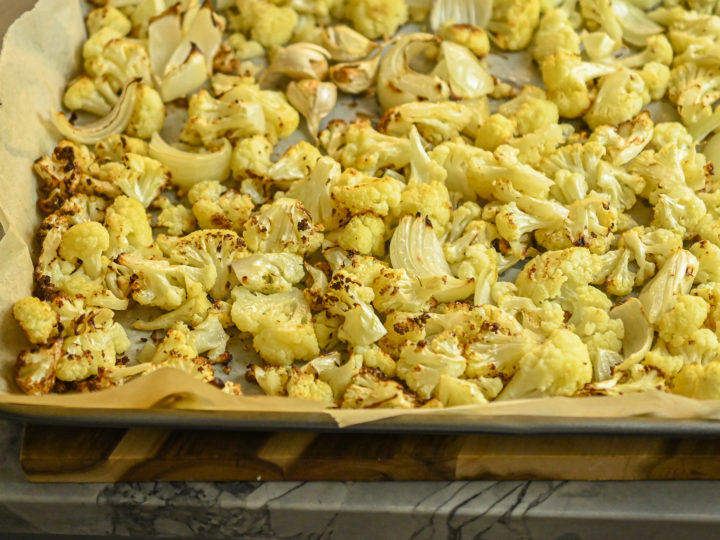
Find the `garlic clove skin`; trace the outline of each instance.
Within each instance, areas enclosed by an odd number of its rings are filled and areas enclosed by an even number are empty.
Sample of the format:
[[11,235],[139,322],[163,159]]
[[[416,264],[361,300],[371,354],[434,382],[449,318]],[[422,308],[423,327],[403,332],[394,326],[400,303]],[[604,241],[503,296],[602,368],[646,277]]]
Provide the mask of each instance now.
[[293,79],[300,80],[304,79],[323,80],[327,77],[329,68],[328,61],[330,54],[327,50],[317,44],[300,42],[292,44],[278,50],[269,66],[262,75],[260,82],[262,86],[266,87],[272,84],[277,75],[284,75]]
[[337,87],[332,83],[319,81],[311,79],[304,79],[299,81],[294,81],[289,84],[286,93],[288,100],[303,116],[306,120],[309,131],[315,141],[317,141],[317,134],[321,120],[329,115],[335,106],[337,99]]
[[329,69],[329,79],[342,91],[351,94],[358,94],[367,90],[374,84],[378,69],[380,60],[380,54],[376,54],[372,59],[356,62],[348,62],[336,64]]
[[341,62],[351,62],[360,60],[366,57],[373,51],[380,46],[353,29],[345,25],[330,26],[323,33],[321,37],[323,47],[328,51],[333,60]]

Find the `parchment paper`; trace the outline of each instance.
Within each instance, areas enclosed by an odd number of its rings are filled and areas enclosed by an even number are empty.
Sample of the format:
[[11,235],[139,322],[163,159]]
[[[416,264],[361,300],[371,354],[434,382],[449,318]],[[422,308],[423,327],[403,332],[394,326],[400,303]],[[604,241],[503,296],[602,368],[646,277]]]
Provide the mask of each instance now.
[[[36,158],[52,151],[59,137],[48,120],[51,107],[59,108],[63,89],[79,64],[79,51],[85,36],[81,3],[77,0],[40,0],[34,9],[21,17],[7,32],[0,57],[0,224],[5,232],[0,242],[0,404],[18,404],[45,407],[82,407],[104,409],[146,409],[154,407],[174,408],[223,411],[322,412],[326,406],[310,401],[262,396],[231,396],[178,370],[170,369],[159,370],[110,390],[85,394],[58,394],[43,396],[27,396],[19,392],[13,380],[13,368],[17,355],[27,344],[11,315],[11,308],[15,301],[32,293],[33,238],[40,219],[35,209],[36,187],[31,167]],[[720,401],[702,402],[656,391],[617,397],[553,398],[494,403],[445,409],[411,410],[325,410],[341,427],[394,416],[460,413],[477,417],[507,415],[603,418],[637,416],[720,419]]]

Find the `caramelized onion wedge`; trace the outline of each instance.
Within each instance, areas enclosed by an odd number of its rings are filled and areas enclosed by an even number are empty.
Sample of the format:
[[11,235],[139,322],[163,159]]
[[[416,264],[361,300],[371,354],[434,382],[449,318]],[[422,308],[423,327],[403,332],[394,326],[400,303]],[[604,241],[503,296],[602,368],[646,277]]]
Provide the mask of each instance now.
[[224,180],[229,176],[232,151],[232,146],[226,139],[222,139],[222,148],[214,152],[208,153],[200,153],[182,150],[172,146],[163,140],[159,134],[155,133],[151,139],[149,147],[150,156],[159,161],[169,169],[172,175],[171,180],[174,184],[186,190],[199,181]]
[[122,133],[131,119],[139,86],[141,82],[140,77],[128,81],[125,85],[118,101],[106,116],[98,120],[82,126],[76,126],[71,123],[64,114],[54,109],[52,111],[52,117],[54,125],[63,136],[75,142],[83,144],[94,144],[110,135]]

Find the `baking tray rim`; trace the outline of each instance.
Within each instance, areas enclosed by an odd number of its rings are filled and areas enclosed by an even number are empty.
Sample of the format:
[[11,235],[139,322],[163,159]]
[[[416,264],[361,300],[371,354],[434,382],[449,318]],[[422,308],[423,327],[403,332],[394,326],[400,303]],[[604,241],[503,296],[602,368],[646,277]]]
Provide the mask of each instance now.
[[250,412],[195,410],[154,409],[104,409],[59,407],[55,408],[31,405],[2,404],[0,408],[0,419],[23,423],[75,427],[118,428],[146,428],[192,430],[265,431],[273,432],[288,431],[395,434],[456,434],[517,435],[569,435],[687,437],[720,437],[720,421],[711,419],[638,417],[608,418],[532,416],[475,416],[447,413],[436,415],[394,417],[340,428],[331,417],[324,413]]

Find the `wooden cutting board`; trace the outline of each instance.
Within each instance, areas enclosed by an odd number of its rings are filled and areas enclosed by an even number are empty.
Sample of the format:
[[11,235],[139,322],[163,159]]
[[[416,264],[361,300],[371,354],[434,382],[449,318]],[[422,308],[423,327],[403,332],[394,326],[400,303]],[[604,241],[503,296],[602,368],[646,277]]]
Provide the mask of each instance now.
[[279,433],[198,431],[159,429],[111,429],[54,427],[26,425],[20,459],[27,478],[35,482],[181,481],[332,480],[442,480],[497,479],[632,480],[661,479],[720,479],[720,439],[668,439],[648,437],[460,435],[410,435],[284,432]]

